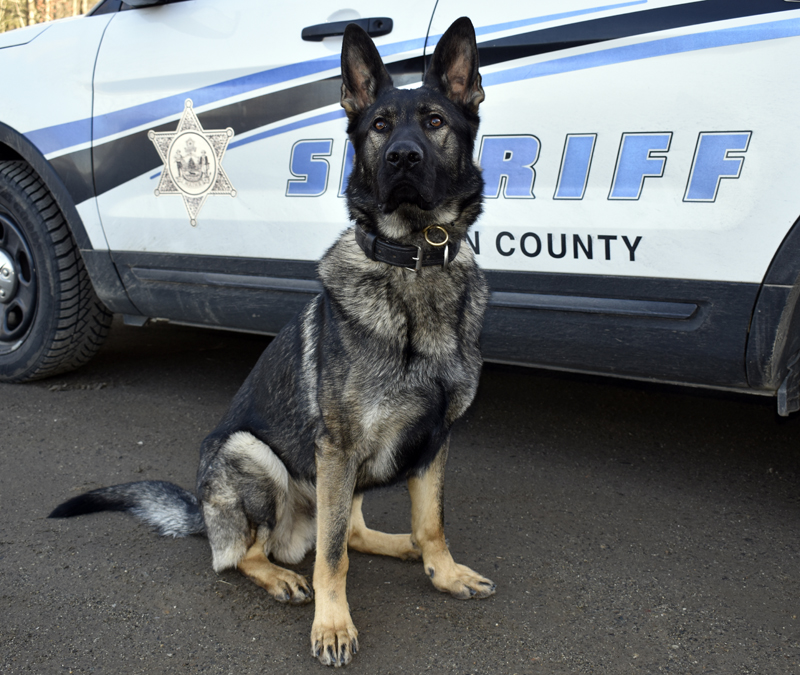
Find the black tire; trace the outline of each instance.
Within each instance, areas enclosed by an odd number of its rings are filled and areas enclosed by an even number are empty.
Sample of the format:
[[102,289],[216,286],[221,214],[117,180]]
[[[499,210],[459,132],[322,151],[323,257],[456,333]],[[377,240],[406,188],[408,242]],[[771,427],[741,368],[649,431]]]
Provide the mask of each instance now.
[[0,161],[0,295],[0,382],[19,382],[35,380],[72,370],[88,362],[104,342],[108,334],[112,316],[96,296],[76,243],[61,212],[47,188],[29,165],[22,161]]

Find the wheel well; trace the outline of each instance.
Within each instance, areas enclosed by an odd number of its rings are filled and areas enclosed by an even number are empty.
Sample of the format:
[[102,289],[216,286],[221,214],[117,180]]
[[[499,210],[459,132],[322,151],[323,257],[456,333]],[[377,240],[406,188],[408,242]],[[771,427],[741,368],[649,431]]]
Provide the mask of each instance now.
[[0,143],[0,161],[15,160],[22,160],[23,158],[19,153],[9,146],[3,143]]
[[0,161],[20,160],[25,162],[41,180],[50,192],[62,213],[77,244],[95,290],[100,298],[110,310],[124,313],[139,314],[138,310],[132,305],[123,286],[108,250],[104,249],[94,250],[72,196],[64,181],[54,167],[24,135],[0,121]]
[[762,284],[751,321],[746,354],[746,368],[750,386],[757,389],[778,390],[789,370],[789,363],[800,350],[800,218],[789,231],[775,255]]

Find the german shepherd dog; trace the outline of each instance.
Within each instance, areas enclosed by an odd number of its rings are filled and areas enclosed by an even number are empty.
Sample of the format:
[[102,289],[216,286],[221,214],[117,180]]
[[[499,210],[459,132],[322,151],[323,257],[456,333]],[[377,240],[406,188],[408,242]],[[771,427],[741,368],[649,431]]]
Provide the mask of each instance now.
[[[360,27],[348,25],[342,42],[342,100],[356,157],[346,194],[353,223],[323,257],[318,267],[324,289],[269,345],[242,386],[218,427],[202,442],[196,495],[168,482],[146,481],[99,489],[71,499],[55,509],[50,517],[68,517],[103,510],[128,511],[166,535],[206,534],[210,542],[214,571],[237,568],[280,602],[299,604],[317,598],[311,635],[312,655],[325,665],[344,666],[358,650],[357,631],[351,619],[345,591],[349,549],[421,561],[434,586],[461,599],[490,597],[496,584],[453,560],[443,532],[443,481],[451,426],[465,411],[476,393],[481,365],[479,338],[488,292],[470,246],[461,243],[481,211],[483,180],[473,158],[482,90],[474,30],[469,18],[460,18],[442,36],[420,89],[396,90],[372,40]],[[411,533],[391,535],[367,529],[362,513],[363,492],[406,478],[411,499]],[[312,587],[304,577],[269,560],[298,564],[317,541]]]

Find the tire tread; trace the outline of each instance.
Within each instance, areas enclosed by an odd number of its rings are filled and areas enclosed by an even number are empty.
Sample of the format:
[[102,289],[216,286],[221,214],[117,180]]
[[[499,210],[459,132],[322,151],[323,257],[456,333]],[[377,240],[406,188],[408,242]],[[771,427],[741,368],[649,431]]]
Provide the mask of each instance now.
[[14,185],[26,198],[44,226],[55,262],[59,290],[55,308],[56,322],[53,332],[47,339],[47,345],[33,365],[20,374],[3,379],[8,382],[22,382],[46,378],[75,369],[87,363],[103,345],[109,333],[112,316],[97,296],[91,283],[78,247],[63,215],[48,189],[29,165],[22,161],[1,161],[0,166],[0,177],[5,183]]

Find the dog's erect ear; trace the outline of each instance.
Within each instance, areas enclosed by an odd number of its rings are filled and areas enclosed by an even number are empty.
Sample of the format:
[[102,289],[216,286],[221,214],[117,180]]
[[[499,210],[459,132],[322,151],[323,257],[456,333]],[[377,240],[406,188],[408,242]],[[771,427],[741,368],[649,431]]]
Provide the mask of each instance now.
[[393,82],[384,65],[378,51],[369,35],[357,24],[349,24],[345,29],[343,40],[341,58],[342,79],[341,104],[349,117],[355,116],[373,103],[382,89],[393,86]]
[[448,29],[437,44],[430,67],[424,77],[423,84],[439,90],[453,101],[466,107],[473,112],[477,112],[479,104],[484,100],[485,96],[481,83],[481,77],[478,71],[479,60],[474,28],[469,18],[463,17],[456,20]]

